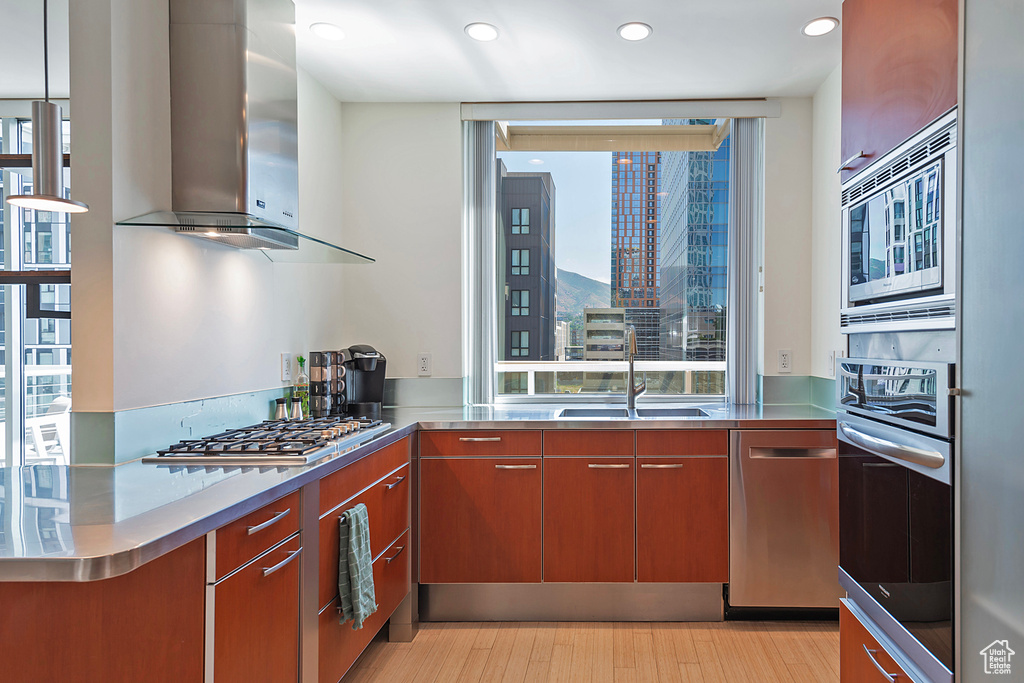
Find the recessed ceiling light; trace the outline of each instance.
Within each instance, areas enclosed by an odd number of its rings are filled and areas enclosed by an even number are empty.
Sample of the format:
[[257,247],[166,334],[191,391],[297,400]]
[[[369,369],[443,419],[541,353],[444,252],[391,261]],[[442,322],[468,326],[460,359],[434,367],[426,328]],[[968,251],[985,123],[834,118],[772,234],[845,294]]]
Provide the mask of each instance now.
[[529,160],[528,163],[535,165],[541,165],[545,163],[542,159],[535,158]]
[[331,41],[338,41],[343,40],[345,36],[342,30],[336,25],[324,22],[319,22],[310,25],[309,30],[315,35],[320,38]]
[[617,159],[617,163],[621,165],[627,165],[632,163],[633,162],[629,159],[624,157]]
[[637,41],[644,40],[652,34],[653,30],[650,26],[644,23],[636,22],[631,22],[622,25],[617,30],[621,38],[630,41]]
[[821,17],[810,21],[802,27],[801,32],[805,35],[811,37],[821,36],[831,32],[839,25],[838,19],[831,17]]
[[467,24],[464,31],[472,38],[478,41],[486,42],[495,40],[498,36],[498,31],[496,27],[490,24],[479,22]]

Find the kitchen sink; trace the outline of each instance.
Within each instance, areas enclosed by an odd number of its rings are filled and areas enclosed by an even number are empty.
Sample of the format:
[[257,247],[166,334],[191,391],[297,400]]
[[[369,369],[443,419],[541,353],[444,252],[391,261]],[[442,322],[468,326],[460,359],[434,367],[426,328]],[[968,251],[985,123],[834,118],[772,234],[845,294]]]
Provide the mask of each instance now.
[[677,417],[691,417],[704,418],[708,417],[708,413],[698,408],[686,407],[688,408],[640,408],[636,409],[636,415],[639,417],[655,418],[660,417],[666,418]]
[[562,418],[628,418],[629,414],[626,408],[565,408],[558,413],[557,417]]

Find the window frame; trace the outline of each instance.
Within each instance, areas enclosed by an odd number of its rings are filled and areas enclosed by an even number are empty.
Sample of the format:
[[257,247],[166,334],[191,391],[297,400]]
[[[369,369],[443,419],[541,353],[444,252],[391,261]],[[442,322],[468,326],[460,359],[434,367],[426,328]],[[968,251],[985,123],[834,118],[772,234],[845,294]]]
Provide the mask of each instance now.
[[[739,304],[731,291],[728,295],[730,337],[726,353],[727,360],[720,362],[721,368],[713,367],[719,361],[636,361],[637,371],[680,370],[692,363],[698,365],[694,370],[726,370],[724,394],[646,395],[644,402],[708,403],[726,400],[754,401],[753,387],[757,376],[755,354],[759,339],[760,328],[756,313],[757,293],[749,281],[740,279]],[[757,266],[764,238],[763,217],[750,209],[764,192],[764,118],[778,118],[780,111],[760,111],[735,114],[749,119],[740,129],[726,121],[732,132],[744,130],[743,187],[749,195],[743,207],[752,215],[738,219],[742,225],[734,228],[734,215],[741,210],[733,206],[739,186],[732,187],[736,173],[736,161],[730,163],[729,243],[733,244],[734,229],[746,236],[746,243],[756,245],[735,262],[732,248],[726,257],[729,289],[735,287],[742,266]],[[467,138],[473,134],[474,147],[466,147],[464,172],[468,183],[467,197],[479,203],[482,188],[493,192],[493,185],[482,185],[473,179],[489,178],[481,169],[486,165],[493,165],[496,151],[492,141],[486,141],[478,125],[494,126],[496,122],[485,119],[464,104],[463,123]],[[518,361],[495,362],[494,352],[501,349],[482,350],[480,341],[486,339],[470,332],[467,347],[467,386],[474,387],[491,382],[495,390],[501,383],[499,372],[516,372],[515,367],[499,367],[505,365],[515,365]],[[500,282],[486,282],[475,276],[483,271],[469,262],[473,252],[467,252],[464,266],[475,295],[466,301],[476,301],[478,305],[462,309],[468,314],[472,329],[491,326],[497,321],[500,327],[498,299],[488,300],[485,292],[501,286]],[[622,401],[622,394],[570,394],[504,395],[495,393],[485,394],[485,400],[474,402],[497,404],[568,402],[617,403]],[[641,237],[639,209],[635,215],[621,216],[618,224],[611,224],[612,231],[636,233],[631,241],[637,251],[646,242]],[[488,225],[487,216],[473,215],[472,207],[464,226],[471,242],[482,244],[493,238],[479,232]],[[627,170],[616,166],[611,173],[634,187],[642,201],[645,176],[635,168]],[[580,371],[579,362],[544,361],[543,371]],[[603,362],[588,362],[587,372],[622,371],[627,364],[619,360],[606,369]],[[640,205],[627,195],[623,214]],[[470,404],[481,393],[471,390],[466,396]],[[563,118],[567,121],[596,117],[575,115]],[[707,114],[695,114],[677,118],[702,118]],[[526,120],[528,116],[522,112],[514,120]],[[738,159],[734,145],[729,159]],[[622,264],[613,261],[612,265],[622,272]],[[480,375],[490,375],[486,381],[481,381]],[[716,238],[712,241],[716,247],[721,242]],[[479,363],[489,358],[491,363]],[[530,386],[534,384],[531,373]]]
[[[37,418],[48,413],[38,411],[38,400],[63,396],[70,398],[71,369],[70,320],[25,317],[26,288],[20,285],[3,285],[3,304],[4,357],[3,361],[4,435],[2,465],[15,466],[53,462],[70,464],[70,412],[54,419],[67,421],[29,425],[34,410]],[[3,270],[69,271],[71,267],[69,246],[62,242],[68,238],[70,218],[66,215],[52,218],[48,223],[39,219],[36,212],[4,204],[2,213],[3,241]],[[0,154],[28,154],[22,145],[31,138],[24,127],[32,122],[28,111],[22,111],[18,102],[0,102]],[[32,184],[31,170],[0,168],[2,178],[1,203],[7,194],[28,191]],[[70,292],[70,285],[43,285],[40,292],[40,300],[52,295],[56,309],[67,304],[63,292]],[[44,432],[55,429],[60,447],[59,457],[56,450],[38,442],[40,429]],[[49,260],[39,258],[39,245],[44,234],[49,236]],[[34,440],[32,448],[44,448],[46,452],[29,459],[29,430]],[[65,117],[62,124],[65,145],[69,145],[69,119]],[[51,226],[47,233],[37,232],[37,223],[46,223]],[[51,363],[39,363],[45,352],[51,355]],[[65,169],[65,191],[70,188],[69,172]],[[58,385],[67,385],[67,391],[53,390]],[[53,335],[52,343],[43,341],[44,335]],[[61,334],[67,332],[67,343],[61,343]],[[62,354],[67,356],[67,363],[60,362]]]

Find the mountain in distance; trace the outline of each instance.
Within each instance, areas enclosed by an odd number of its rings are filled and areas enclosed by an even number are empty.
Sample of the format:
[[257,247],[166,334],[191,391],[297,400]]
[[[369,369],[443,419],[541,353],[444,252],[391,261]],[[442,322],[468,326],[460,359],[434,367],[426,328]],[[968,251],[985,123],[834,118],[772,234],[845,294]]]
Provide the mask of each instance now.
[[556,273],[557,283],[557,318],[561,320],[568,320],[576,318],[582,318],[584,308],[608,308],[610,303],[610,285],[572,272],[558,268]]

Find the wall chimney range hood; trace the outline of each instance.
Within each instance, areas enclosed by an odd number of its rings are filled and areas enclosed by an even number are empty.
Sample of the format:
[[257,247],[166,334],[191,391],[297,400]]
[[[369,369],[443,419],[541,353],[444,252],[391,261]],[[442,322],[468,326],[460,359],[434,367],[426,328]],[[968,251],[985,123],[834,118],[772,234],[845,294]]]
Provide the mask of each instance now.
[[297,88],[294,3],[290,0],[169,0],[172,179],[172,209],[117,222],[124,226],[169,227],[178,232],[243,249],[260,249],[271,261],[322,262],[373,262],[369,258],[298,232]]

